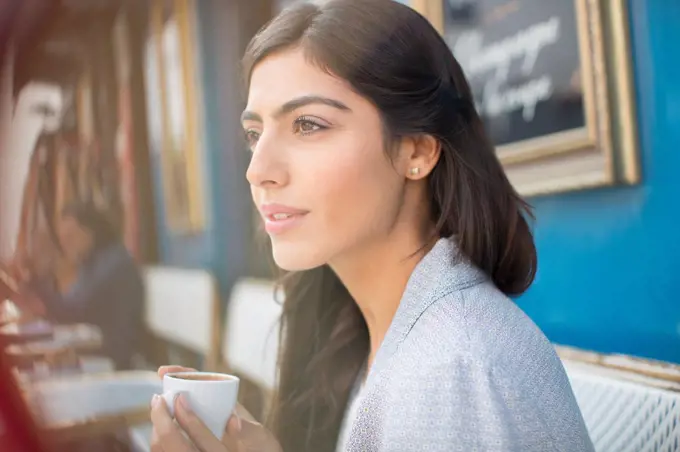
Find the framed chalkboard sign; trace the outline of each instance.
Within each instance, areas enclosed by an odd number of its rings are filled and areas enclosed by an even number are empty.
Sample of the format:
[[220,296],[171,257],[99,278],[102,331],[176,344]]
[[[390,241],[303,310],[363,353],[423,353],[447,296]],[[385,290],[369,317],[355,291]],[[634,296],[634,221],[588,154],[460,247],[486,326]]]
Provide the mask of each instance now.
[[512,182],[521,193],[530,195],[621,183],[633,184],[639,181],[640,173],[637,156],[637,143],[626,0],[413,0],[412,5],[429,19],[441,33],[466,73],[478,111]]

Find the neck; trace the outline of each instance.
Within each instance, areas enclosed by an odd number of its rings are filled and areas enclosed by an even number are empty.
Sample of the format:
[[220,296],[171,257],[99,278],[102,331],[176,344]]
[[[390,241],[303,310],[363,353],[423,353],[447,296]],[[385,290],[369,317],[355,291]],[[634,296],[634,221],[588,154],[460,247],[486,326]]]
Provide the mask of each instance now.
[[390,235],[362,246],[355,252],[349,253],[329,264],[356,302],[366,322],[370,338],[370,350],[368,358],[369,369],[396,313],[408,281],[416,266],[422,258],[432,247],[433,243],[429,243],[427,234],[399,231],[394,231]]

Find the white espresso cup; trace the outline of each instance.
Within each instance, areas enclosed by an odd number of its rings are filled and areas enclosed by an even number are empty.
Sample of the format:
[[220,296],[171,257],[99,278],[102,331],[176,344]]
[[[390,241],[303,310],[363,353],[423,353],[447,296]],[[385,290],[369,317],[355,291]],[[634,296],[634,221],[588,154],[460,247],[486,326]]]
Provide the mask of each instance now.
[[188,403],[189,407],[203,422],[216,437],[221,439],[226,428],[227,423],[236,405],[239,385],[239,378],[224,373],[195,372],[189,372],[167,373],[163,379],[163,397],[171,415],[174,417],[174,405],[176,397],[181,394]]

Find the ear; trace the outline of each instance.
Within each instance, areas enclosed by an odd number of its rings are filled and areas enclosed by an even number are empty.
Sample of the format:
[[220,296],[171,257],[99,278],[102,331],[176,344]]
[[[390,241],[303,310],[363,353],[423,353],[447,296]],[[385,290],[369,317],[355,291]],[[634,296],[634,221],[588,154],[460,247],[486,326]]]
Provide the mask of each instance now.
[[408,143],[404,143],[403,154],[405,169],[405,177],[412,180],[417,180],[426,178],[436,166],[441,154],[441,142],[431,135],[426,134],[416,136],[407,138]]

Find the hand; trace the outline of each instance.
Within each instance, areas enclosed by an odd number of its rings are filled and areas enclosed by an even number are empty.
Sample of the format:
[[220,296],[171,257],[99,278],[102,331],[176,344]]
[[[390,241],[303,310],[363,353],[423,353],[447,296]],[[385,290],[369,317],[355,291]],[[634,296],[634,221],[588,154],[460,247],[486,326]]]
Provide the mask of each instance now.
[[22,292],[14,296],[15,303],[24,311],[28,318],[32,317],[45,317],[47,313],[45,305],[39,297],[35,294],[30,292],[22,291]]
[[[184,398],[180,394],[175,403],[175,423],[170,416],[164,401],[160,396],[155,396],[152,402],[151,419],[154,427],[151,444],[151,452],[282,452],[279,443],[268,430],[260,424],[241,406],[237,404],[222,439],[217,439],[191,410]],[[177,366],[163,366],[157,371],[161,377],[170,372],[194,371],[194,369]],[[182,429],[188,435],[188,440],[182,433]]]
[[17,283],[21,284],[29,281],[32,276],[31,263],[29,258],[25,255],[16,255],[9,263],[3,266],[3,270]]

